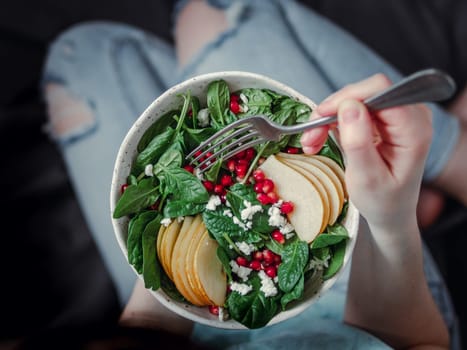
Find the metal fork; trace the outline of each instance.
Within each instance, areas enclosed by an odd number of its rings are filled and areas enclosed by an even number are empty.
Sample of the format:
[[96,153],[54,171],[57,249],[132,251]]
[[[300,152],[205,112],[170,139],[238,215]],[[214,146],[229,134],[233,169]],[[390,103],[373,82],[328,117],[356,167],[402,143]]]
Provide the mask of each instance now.
[[[337,116],[328,116],[291,126],[283,126],[272,121],[264,115],[254,115],[237,120],[214,134],[187,155],[186,159],[192,158],[189,164],[193,164],[201,160],[195,167],[200,174],[215,164],[214,160],[220,157],[224,161],[236,154],[255,145],[269,141],[279,141],[282,135],[297,134],[308,129],[333,123],[337,121]],[[456,84],[450,76],[436,69],[426,69],[412,74],[374,96],[362,101],[371,112],[397,106],[423,102],[432,102],[444,100],[450,98],[456,90]]]

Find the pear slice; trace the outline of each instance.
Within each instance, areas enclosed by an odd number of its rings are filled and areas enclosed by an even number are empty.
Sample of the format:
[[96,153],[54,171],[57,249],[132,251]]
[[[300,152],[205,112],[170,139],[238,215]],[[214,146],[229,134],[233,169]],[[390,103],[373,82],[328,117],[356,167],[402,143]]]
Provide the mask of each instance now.
[[328,222],[325,224],[333,224],[338,217],[342,208],[343,201],[342,201],[334,184],[329,178],[326,173],[319,168],[309,162],[305,160],[288,158],[289,159],[284,159],[285,164],[290,166],[297,171],[304,175],[307,173],[311,173],[317,177],[324,187],[329,198],[329,205],[330,213]]
[[194,218],[190,216],[186,216],[184,220],[178,236],[172,251],[171,268],[174,283],[180,293],[190,302],[194,305],[203,306],[203,302],[193,291],[189,283],[185,267],[185,262],[186,252],[191,241],[191,228],[194,220],[198,220],[198,226],[201,219],[200,215]]
[[202,288],[199,282],[196,278],[196,273],[194,267],[194,257],[196,250],[203,235],[206,230],[205,225],[201,218],[198,224],[198,220],[192,224],[190,231],[192,232],[191,237],[191,241],[187,249],[185,259],[185,268],[188,281],[190,287],[195,294],[202,300],[205,305],[209,305],[211,302]]
[[308,179],[315,187],[319,193],[322,199],[323,203],[323,211],[324,209],[322,227],[320,228],[320,232],[323,232],[327,226],[330,218],[330,199],[326,189],[318,178],[312,173],[307,171],[303,171],[303,169],[298,166],[279,157],[276,158],[293,169],[300,173]]
[[227,290],[227,278],[222,264],[217,256],[218,242],[210,237],[207,230],[205,230],[200,240],[194,255],[194,270],[196,279],[198,280],[210,302],[211,305],[223,306],[225,302]]
[[164,232],[160,248],[161,250],[164,268],[169,278],[173,279],[171,268],[172,252],[180,230],[181,228],[181,224],[176,218],[168,225]]
[[339,179],[343,187],[344,195],[345,198],[349,197],[348,196],[345,183],[345,172],[337,162],[330,158],[322,155],[313,155],[312,158],[315,158],[326,164],[329,168],[331,168]]
[[156,245],[156,249],[158,258],[165,272],[167,273],[167,269],[165,265],[164,259],[161,246],[166,229],[166,226],[162,225],[161,225],[157,236]]
[[294,210],[288,216],[289,221],[294,227],[299,238],[309,243],[318,235],[325,219],[325,212],[323,200],[315,186],[304,176],[295,170],[281,162],[274,155],[270,155],[260,166],[260,167],[268,178],[274,182],[277,194],[285,201],[292,201],[294,204]]

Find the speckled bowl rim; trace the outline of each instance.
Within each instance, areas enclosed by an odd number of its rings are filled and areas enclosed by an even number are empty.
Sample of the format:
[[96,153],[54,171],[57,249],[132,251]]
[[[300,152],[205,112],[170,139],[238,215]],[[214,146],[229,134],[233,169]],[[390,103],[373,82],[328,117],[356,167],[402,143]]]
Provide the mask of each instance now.
[[[115,235],[122,252],[127,260],[127,250],[126,243],[128,218],[113,219],[112,215],[117,201],[120,196],[120,187],[126,180],[137,152],[136,147],[138,142],[145,130],[167,112],[180,106],[181,102],[177,95],[184,93],[189,89],[193,95],[205,100],[205,90],[210,81],[221,79],[226,81],[231,91],[244,87],[268,88],[272,90],[289,96],[314,108],[316,104],[310,99],[285,84],[260,74],[242,71],[222,71],[199,75],[188,79],[172,87],[155,99],[138,118],[129,130],[122,142],[115,161],[110,192],[110,215]],[[335,282],[339,278],[350,259],[354,246],[358,230],[359,220],[358,210],[350,203],[347,215],[343,223],[349,232],[349,238],[344,259],[344,264],[337,274],[322,284],[320,289],[309,296],[306,292],[302,300],[294,303],[292,308],[279,313],[269,322],[268,326],[288,319],[302,312],[321,297]],[[172,300],[163,290],[148,291],[169,309],[183,317],[202,324],[218,328],[229,329],[246,329],[246,327],[234,320],[221,321],[215,316],[209,313],[207,309],[189,305]],[[142,279],[141,275],[132,267],[138,278]]]

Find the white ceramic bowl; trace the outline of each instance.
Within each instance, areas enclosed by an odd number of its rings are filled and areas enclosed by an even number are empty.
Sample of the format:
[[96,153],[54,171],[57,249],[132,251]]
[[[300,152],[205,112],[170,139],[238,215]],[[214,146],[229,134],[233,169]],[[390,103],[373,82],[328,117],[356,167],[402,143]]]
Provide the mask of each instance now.
[[[121,185],[125,183],[136,155],[137,145],[145,130],[167,112],[180,106],[179,94],[184,93],[189,89],[193,96],[198,96],[202,102],[206,100],[206,88],[211,81],[221,79],[226,81],[231,91],[247,87],[266,88],[289,96],[314,108],[316,104],[311,100],[288,86],[265,76],[248,72],[236,71],[225,71],[205,74],[191,78],[172,87],[151,103],[129,130],[120,147],[115,164],[111,186],[110,201],[111,216],[120,195]],[[343,223],[348,230],[349,236],[344,261],[344,265],[337,274],[324,282],[318,291],[305,289],[304,297],[287,310],[279,313],[268,323],[271,325],[288,319],[303,311],[313,303],[334,284],[348,262],[354,247],[358,226],[358,213],[355,207],[350,203],[346,218]],[[218,328],[231,329],[245,329],[246,327],[234,320],[222,321],[208,311],[207,307],[203,308],[192,306],[174,301],[161,289],[157,291],[150,291],[161,303],[174,312],[193,321]],[[127,237],[128,217],[112,220],[115,235],[123,254],[127,257],[127,250],[126,241]]]

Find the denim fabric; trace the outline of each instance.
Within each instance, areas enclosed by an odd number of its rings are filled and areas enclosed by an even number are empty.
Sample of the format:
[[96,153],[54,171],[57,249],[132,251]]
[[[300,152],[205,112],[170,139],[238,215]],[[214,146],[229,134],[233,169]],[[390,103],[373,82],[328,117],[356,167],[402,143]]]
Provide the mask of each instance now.
[[[109,210],[109,192],[114,163],[120,144],[131,125],[150,103],[170,86],[192,76],[204,73],[223,70],[243,70],[264,74],[289,85],[317,102],[343,86],[378,72],[386,73],[393,81],[401,78],[400,74],[356,39],[317,14],[293,1],[250,0],[252,1],[221,1],[220,6],[226,13],[229,23],[229,29],[206,46],[182,70],[178,67],[173,47],[155,37],[129,26],[106,22],[95,22],[78,25],[69,29],[56,39],[50,47],[43,74],[43,88],[52,83],[60,84],[72,96],[86,105],[93,115],[93,122],[70,128],[63,132],[51,132],[51,136],[60,146],[74,187],[91,231],[117,288],[122,305],[126,303],[134,286],[135,276],[117,244],[112,229]],[[343,326],[341,322],[348,275],[348,270],[331,289],[312,307],[291,320],[256,331],[232,331],[228,333],[197,324],[193,336],[208,343],[230,345],[234,348],[248,348],[255,340],[255,349],[259,349],[259,343],[266,344],[277,340],[277,336],[310,331],[310,323],[316,324],[314,335],[326,334],[326,324],[335,323],[337,328],[327,335],[327,348],[335,348],[340,336],[353,340],[350,347],[372,346],[371,349],[386,346],[365,333]],[[425,179],[431,179],[437,176],[449,158],[458,139],[458,121],[433,103],[434,128],[435,134],[425,170]],[[456,319],[445,286],[426,248],[425,266],[430,287],[456,339]]]

